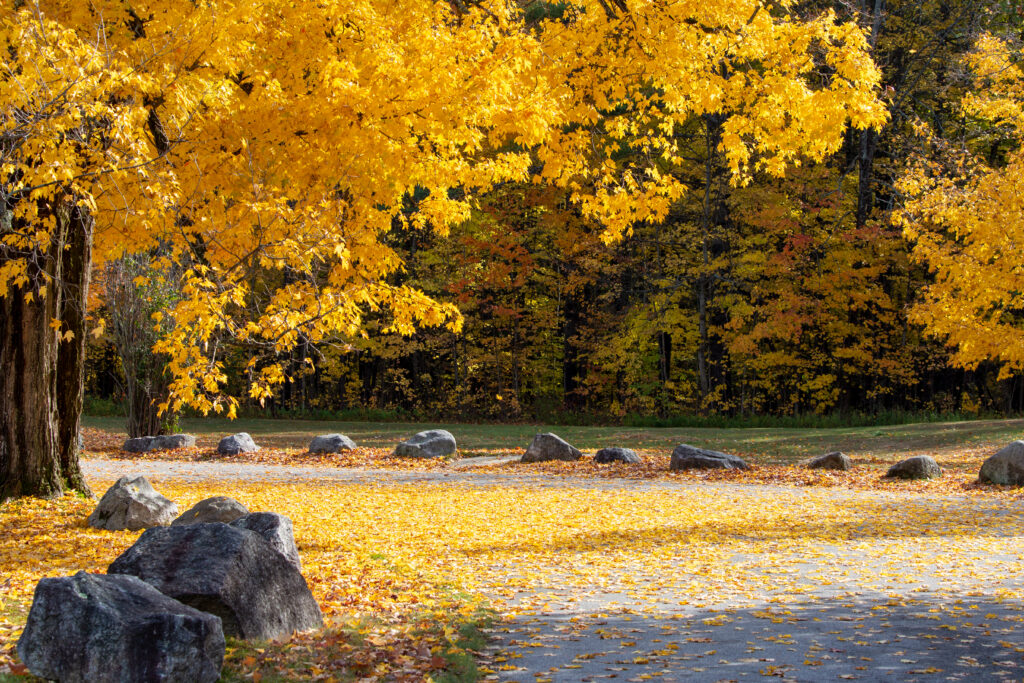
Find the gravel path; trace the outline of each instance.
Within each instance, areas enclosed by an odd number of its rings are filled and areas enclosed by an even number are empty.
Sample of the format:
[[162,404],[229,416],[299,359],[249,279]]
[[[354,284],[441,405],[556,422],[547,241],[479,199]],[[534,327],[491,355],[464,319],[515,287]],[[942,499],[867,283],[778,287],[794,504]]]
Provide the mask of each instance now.
[[[856,540],[810,546],[805,559],[781,567],[769,543],[731,557],[736,572],[760,584],[756,593],[694,602],[693,595],[660,590],[659,577],[645,576],[643,565],[623,566],[624,585],[579,586],[551,572],[533,591],[495,597],[509,616],[497,626],[484,660],[499,681],[729,681],[768,677],[802,681],[857,680],[873,681],[1020,680],[1024,674],[1024,614],[1020,596],[1024,595],[1023,556],[1013,548],[1024,548],[1024,502],[987,499],[915,496],[913,514],[935,516],[937,539],[924,539],[914,559],[863,548]],[[87,476],[110,479],[126,474],[143,474],[155,481],[236,479],[274,481],[314,480],[324,485],[437,483],[455,486],[498,486],[644,490],[720,490],[724,504],[758,496],[798,500],[807,489],[736,484],[568,478],[461,470],[396,471],[197,462],[135,461],[91,459],[82,461]],[[898,518],[910,504],[905,494],[829,488],[830,499],[849,506],[870,502]],[[947,558],[942,551],[943,533],[958,545],[955,558]],[[789,592],[793,576],[810,577],[798,596]],[[959,528],[974,521],[978,524],[976,546]],[[993,554],[991,539],[1009,550],[1004,554]]]

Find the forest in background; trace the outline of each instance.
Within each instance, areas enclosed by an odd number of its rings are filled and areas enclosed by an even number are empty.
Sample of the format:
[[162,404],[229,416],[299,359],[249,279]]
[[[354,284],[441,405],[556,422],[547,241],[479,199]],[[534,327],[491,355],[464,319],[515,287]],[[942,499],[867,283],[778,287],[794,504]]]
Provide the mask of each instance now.
[[[429,226],[397,220],[385,240],[406,263],[390,280],[456,305],[464,318],[463,329],[423,328],[411,336],[382,332],[391,324],[386,313],[368,317],[365,335],[330,343],[301,342],[287,358],[287,380],[265,404],[270,414],[380,411],[384,414],[467,420],[668,419],[679,416],[816,416],[892,413],[1016,414],[1024,411],[1024,374],[1003,372],[999,362],[954,363],[953,352],[912,319],[912,307],[935,276],[912,256],[912,245],[890,218],[902,207],[898,182],[921,157],[942,160],[953,150],[968,150],[998,166],[1015,147],[1014,137],[964,112],[959,103],[975,87],[964,60],[986,31],[1021,45],[1024,8],[1010,0],[836,0],[797,3],[797,13],[810,16],[829,10],[863,25],[883,76],[881,93],[890,121],[881,131],[850,129],[841,152],[822,163],[794,167],[782,180],[758,176],[747,186],[736,186],[721,148],[722,116],[701,115],[673,133],[681,149],[677,163],[661,167],[688,187],[663,222],[640,222],[621,242],[605,243],[601,228],[585,219],[567,190],[538,183],[504,183],[482,197],[471,218],[441,237]],[[140,335],[138,323],[174,302],[173,272],[155,286],[147,256],[107,265],[97,278],[104,283],[107,332],[89,342],[86,386],[90,397],[122,402],[141,384],[147,408],[165,389],[160,356],[126,357],[118,352],[118,335]],[[252,351],[239,344],[223,349],[229,392],[240,396],[257,366],[246,364]],[[253,292],[288,285],[288,269],[255,269],[249,276]],[[558,17],[564,5],[531,2],[527,20]],[[407,196],[410,215],[425,195]]]

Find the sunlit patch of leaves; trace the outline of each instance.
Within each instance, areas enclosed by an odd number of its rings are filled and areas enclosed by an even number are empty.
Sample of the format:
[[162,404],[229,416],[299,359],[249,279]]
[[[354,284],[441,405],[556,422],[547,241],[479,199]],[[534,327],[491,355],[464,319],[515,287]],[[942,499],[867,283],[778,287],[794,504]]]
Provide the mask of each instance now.
[[[325,614],[327,626],[321,631],[299,634],[280,642],[252,644],[232,641],[225,664],[226,680],[358,680],[366,677],[415,682],[450,671],[472,671],[474,658],[467,649],[481,644],[465,640],[466,629],[475,630],[490,617],[483,602],[444,580],[429,577],[386,554],[387,544],[354,546],[345,542],[348,525],[373,522],[337,514],[315,504],[303,505],[304,493],[291,486],[225,485],[214,489],[204,485],[156,485],[183,509],[210,495],[232,495],[256,509],[284,511],[296,522],[305,576]],[[0,626],[0,673],[19,674],[26,672],[13,651],[26,617],[35,583],[44,576],[65,576],[81,570],[103,574],[111,561],[137,539],[141,532],[108,532],[92,529],[84,523],[95,502],[69,495],[54,501],[20,499],[0,507],[0,564],[4,587]],[[101,482],[93,486],[102,491],[113,482]],[[334,516],[343,520],[340,525],[329,523]],[[331,505],[344,506],[344,500],[334,499]],[[319,533],[301,533],[313,526]]]

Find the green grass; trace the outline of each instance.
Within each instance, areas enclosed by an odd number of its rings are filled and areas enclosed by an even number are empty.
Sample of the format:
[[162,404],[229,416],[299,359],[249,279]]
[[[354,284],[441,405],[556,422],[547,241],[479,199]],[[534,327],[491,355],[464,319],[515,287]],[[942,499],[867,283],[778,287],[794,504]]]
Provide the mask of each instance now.
[[[1024,420],[988,420],[879,426],[827,428],[667,428],[528,425],[359,422],[260,419],[184,418],[181,422],[182,430],[198,436],[201,445],[212,446],[221,436],[242,431],[250,432],[261,445],[279,448],[305,448],[314,435],[336,432],[346,434],[361,446],[387,448],[421,430],[432,428],[448,429],[455,437],[463,454],[495,449],[525,449],[535,433],[552,431],[587,453],[608,445],[669,452],[676,445],[682,443],[724,451],[758,455],[768,459],[786,461],[819,454],[831,450],[841,450],[851,455],[940,454],[967,447],[1000,446],[1024,436]],[[84,426],[124,433],[123,419],[114,417],[84,417]]]
[[497,616],[491,609],[478,609],[458,626],[458,639],[453,643],[448,643],[443,638],[441,642],[446,645],[439,655],[446,661],[445,667],[442,671],[436,672],[433,678],[437,683],[472,683],[479,680],[482,676],[477,664],[477,655],[486,647],[487,641],[486,630],[492,627]]

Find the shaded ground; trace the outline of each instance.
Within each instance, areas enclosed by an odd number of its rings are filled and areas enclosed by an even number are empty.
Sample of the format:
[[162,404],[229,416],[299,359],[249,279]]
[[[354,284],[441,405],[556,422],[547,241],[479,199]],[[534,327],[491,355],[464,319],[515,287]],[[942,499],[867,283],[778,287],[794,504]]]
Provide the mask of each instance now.
[[501,629],[493,656],[501,681],[574,681],[622,680],[697,681],[756,680],[766,676],[802,681],[847,680],[879,681],[978,680],[1020,680],[1024,667],[1020,652],[1020,608],[991,597],[973,598],[964,613],[950,613],[950,597],[938,595],[919,596],[895,603],[884,594],[871,594],[819,600],[780,608],[770,603],[747,608],[646,614],[613,613],[595,617],[580,617],[554,612],[510,622]]

